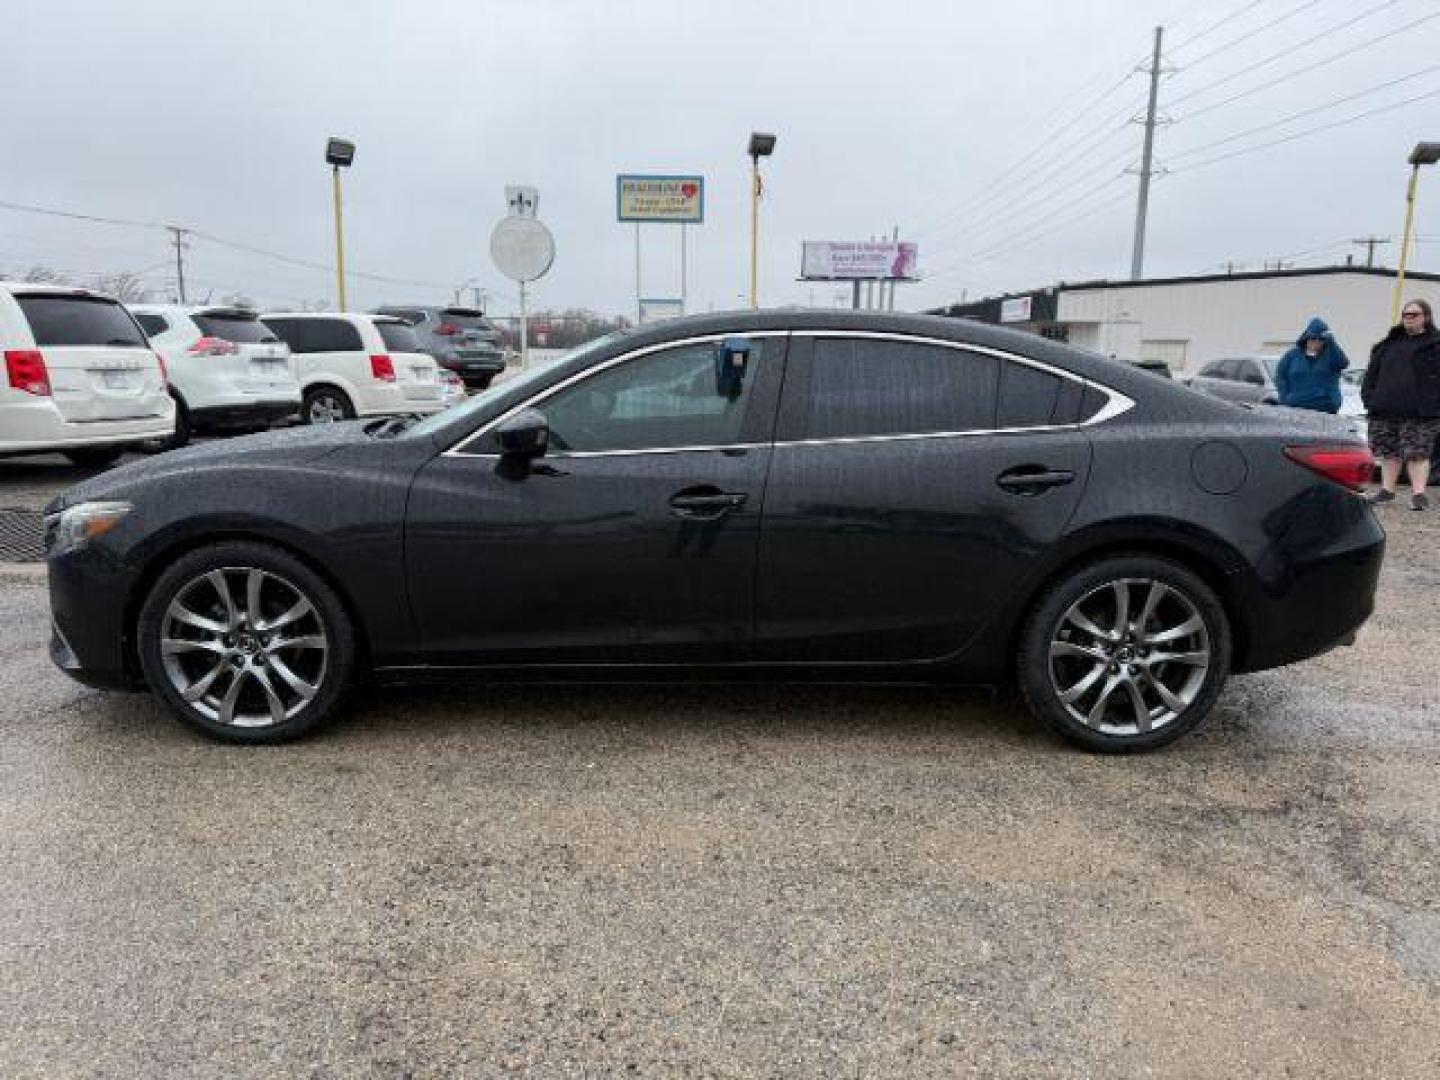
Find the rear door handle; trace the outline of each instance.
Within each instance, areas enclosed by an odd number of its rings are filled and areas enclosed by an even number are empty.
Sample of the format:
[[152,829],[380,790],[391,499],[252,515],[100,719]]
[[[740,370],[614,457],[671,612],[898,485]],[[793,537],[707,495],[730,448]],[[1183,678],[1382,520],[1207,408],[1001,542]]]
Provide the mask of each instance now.
[[1036,495],[1048,489],[1073,482],[1075,475],[1073,471],[1061,469],[1051,469],[1041,466],[1021,466],[1002,473],[996,478],[997,485],[1007,492],[1023,495]]
[[669,504],[674,515],[689,518],[717,518],[744,505],[748,497],[745,493],[725,492],[712,486],[685,489],[670,497]]

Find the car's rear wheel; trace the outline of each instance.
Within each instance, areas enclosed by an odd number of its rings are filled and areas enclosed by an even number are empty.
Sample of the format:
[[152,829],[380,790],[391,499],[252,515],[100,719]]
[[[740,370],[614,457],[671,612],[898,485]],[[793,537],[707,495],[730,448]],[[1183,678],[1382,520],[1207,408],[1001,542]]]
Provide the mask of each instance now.
[[148,453],[160,453],[182,448],[188,444],[192,436],[192,425],[188,410],[180,400],[175,399],[175,429],[172,435],[158,439],[149,440],[141,447]]
[[1215,591],[1188,568],[1166,559],[1142,555],[1104,559],[1074,570],[1048,590],[1033,609],[1023,629],[1017,665],[1018,683],[1032,712],[1073,743],[1101,752],[1129,752],[1157,748],[1193,730],[1208,714],[1228,678],[1232,645],[1230,625]]
[[326,581],[290,553],[262,543],[226,542],[189,552],[162,574],[144,601],[136,631],[141,665],[148,685],[174,708],[188,725],[214,738],[239,743],[275,743],[295,738],[332,714],[342,700],[356,665],[355,629],[341,601]]
[[302,409],[302,417],[307,424],[331,423],[355,418],[356,413],[352,402],[344,392],[331,387],[318,387],[305,393]]
[[69,450],[64,452],[64,456],[77,466],[86,469],[98,469],[107,467],[113,464],[123,456],[124,448],[116,446],[105,446]]

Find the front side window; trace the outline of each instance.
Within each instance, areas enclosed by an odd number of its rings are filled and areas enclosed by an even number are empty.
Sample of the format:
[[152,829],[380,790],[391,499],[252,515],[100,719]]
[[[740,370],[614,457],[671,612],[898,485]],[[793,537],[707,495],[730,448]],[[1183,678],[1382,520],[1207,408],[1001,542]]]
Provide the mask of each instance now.
[[817,338],[814,345],[804,437],[815,439],[987,430],[995,426],[999,362],[995,357],[962,349],[884,339]]
[[14,296],[30,326],[37,347],[94,346],[147,347],[147,341],[140,327],[124,307],[110,299],[81,295],[51,294],[21,294]]
[[718,343],[699,343],[671,348],[625,361],[562,390],[536,405],[549,421],[551,445],[557,452],[584,452],[726,446],[744,442],[745,417],[763,358],[763,342],[754,340],[744,379],[723,384],[717,374]]

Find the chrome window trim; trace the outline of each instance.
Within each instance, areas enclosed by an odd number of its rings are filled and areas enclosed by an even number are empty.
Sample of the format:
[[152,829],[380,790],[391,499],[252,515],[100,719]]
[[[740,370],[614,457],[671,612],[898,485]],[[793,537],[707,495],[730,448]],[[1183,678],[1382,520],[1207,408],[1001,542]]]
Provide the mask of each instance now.
[[1116,389],[1048,363],[987,346],[895,331],[793,329],[787,330],[736,331],[685,338],[643,347],[578,373],[516,405],[443,452],[441,456],[486,459],[498,459],[501,455],[490,453],[465,453],[465,447],[520,411],[532,407],[561,390],[620,363],[668,348],[723,340],[729,337],[766,338],[799,336],[817,338],[855,338],[923,344],[988,355],[1068,379],[1105,396],[1107,401],[1092,417],[1075,423],[935,432],[882,434],[752,443],[598,451],[577,451],[546,454],[547,458],[561,459],[633,456],[723,450],[745,450],[910,441],[1076,430],[1104,423],[1131,410],[1136,401]]
[[[532,408],[562,390],[629,360],[674,347],[721,341],[733,337],[743,337],[752,339],[786,337],[792,335],[790,330],[764,330],[764,331],[716,333],[668,341],[647,346],[624,353],[596,366],[585,369],[517,404],[443,452],[442,456],[496,458],[501,455],[482,453],[468,454],[464,452],[467,445],[481,438],[510,417],[528,408]],[[681,452],[692,449],[714,449],[743,448],[741,444],[727,444],[722,447],[632,449],[628,450],[573,452],[552,455],[547,453],[547,457],[626,455],[653,453]]]

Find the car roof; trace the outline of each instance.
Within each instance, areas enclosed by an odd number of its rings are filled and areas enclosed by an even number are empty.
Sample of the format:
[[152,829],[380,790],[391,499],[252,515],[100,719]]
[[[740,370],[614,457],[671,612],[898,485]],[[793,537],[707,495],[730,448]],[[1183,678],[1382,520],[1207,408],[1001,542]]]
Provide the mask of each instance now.
[[114,301],[115,298],[103,293],[77,286],[48,283],[37,283],[13,281],[0,281],[0,289],[11,292],[38,293],[53,293],[59,295],[78,295]]

